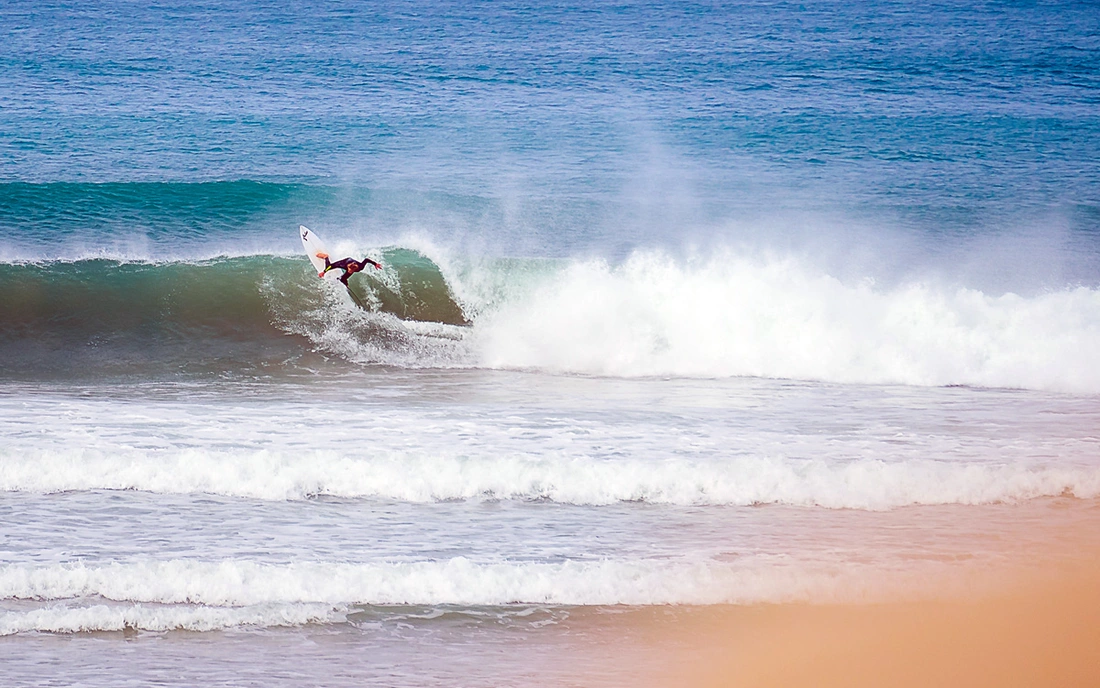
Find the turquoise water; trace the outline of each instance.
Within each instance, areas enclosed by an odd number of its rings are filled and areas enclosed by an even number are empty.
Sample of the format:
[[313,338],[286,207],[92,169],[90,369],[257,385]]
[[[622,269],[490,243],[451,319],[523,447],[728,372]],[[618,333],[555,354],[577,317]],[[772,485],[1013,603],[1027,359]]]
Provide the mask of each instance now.
[[[923,596],[1096,527],[1100,462],[1100,16],[1093,3],[579,3],[527,7],[496,3],[47,3],[14,1],[0,7],[0,566],[0,680],[13,685],[149,683],[170,674],[186,685],[363,685],[618,685],[661,668],[631,635],[638,626],[702,606]],[[360,310],[339,285],[317,280],[297,238],[300,223],[318,232],[334,254],[377,259],[384,269],[351,277]]]

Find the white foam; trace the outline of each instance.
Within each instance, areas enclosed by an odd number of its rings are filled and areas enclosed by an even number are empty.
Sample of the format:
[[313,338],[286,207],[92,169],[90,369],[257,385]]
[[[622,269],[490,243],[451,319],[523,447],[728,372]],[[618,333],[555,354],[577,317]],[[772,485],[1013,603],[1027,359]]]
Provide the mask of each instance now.
[[[829,600],[863,593],[876,572],[856,566],[807,565],[770,557],[749,557],[735,563],[709,560],[616,560],[543,562],[509,561],[479,562],[461,557],[439,561],[355,563],[313,562],[270,564],[238,560],[208,562],[182,559],[101,564],[12,564],[0,567],[0,600],[32,600],[38,604],[64,601],[70,610],[74,601],[95,600],[146,605],[181,605],[228,609],[234,623],[303,623],[311,619],[327,619],[350,605],[438,605],[493,606],[517,604],[580,605],[738,604],[764,601]],[[127,618],[115,616],[113,623],[125,624]],[[118,605],[107,605],[117,614]]]
[[204,493],[269,500],[296,500],[318,495],[418,502],[498,499],[543,500],[582,505],[600,505],[631,501],[683,505],[728,505],[781,504],[878,510],[909,505],[978,504],[1019,501],[1046,496],[1070,495],[1090,499],[1100,496],[1100,468],[1068,465],[1048,466],[1017,463],[948,462],[918,459],[889,462],[878,459],[835,461],[767,456],[732,456],[716,460],[667,457],[660,460],[589,458],[551,450],[541,456],[425,456],[418,453],[378,450],[368,456],[354,457],[314,451],[214,451],[197,449],[113,452],[68,447],[0,453],[0,491],[48,493],[76,490],[135,490],[172,494]]
[[141,630],[148,631],[210,631],[238,627],[275,627],[338,622],[343,618],[343,614],[326,605],[261,605],[243,608],[231,608],[185,605],[175,606],[133,604],[128,605],[94,604],[88,605],[58,604],[31,610],[0,613],[0,636],[29,632],[68,633]]
[[995,296],[976,290],[913,282],[882,289],[869,280],[848,284],[795,259],[747,257],[730,252],[682,262],[654,252],[634,255],[619,267],[600,261],[576,261],[539,285],[483,313],[475,324],[473,341],[481,366],[616,376],[774,377],[856,383],[1012,387],[1100,393],[1100,290],[1078,287],[1026,297],[1011,293]]

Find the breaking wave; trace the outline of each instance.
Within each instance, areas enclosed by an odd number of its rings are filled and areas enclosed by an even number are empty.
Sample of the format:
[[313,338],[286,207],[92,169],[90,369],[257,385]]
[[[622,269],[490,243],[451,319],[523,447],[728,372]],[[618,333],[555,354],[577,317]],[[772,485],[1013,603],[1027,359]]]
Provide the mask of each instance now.
[[866,599],[887,586],[881,574],[860,566],[811,566],[769,558],[739,562],[654,560],[531,562],[513,561],[481,562],[461,557],[438,561],[358,563],[311,562],[268,564],[237,560],[213,561],[178,560],[99,564],[0,565],[0,636],[35,631],[66,633],[139,630],[161,631],[180,630],[206,631],[239,626],[269,627],[348,622],[371,616],[372,606],[403,605],[406,617],[415,613],[415,605],[439,608],[497,608],[494,617],[508,616],[507,607],[523,606],[699,605]]
[[43,493],[83,490],[134,490],[171,494],[205,493],[266,500],[297,500],[320,496],[379,499],[419,503],[449,500],[541,500],[580,505],[599,505],[627,502],[686,505],[743,505],[774,504],[879,510],[911,505],[986,504],[1055,496],[1100,497],[1100,468],[1080,466],[1038,466],[1025,463],[974,463],[911,459],[894,463],[870,458],[840,462],[818,459],[736,456],[716,460],[668,459],[658,462],[646,458],[613,460],[581,457],[421,457],[381,450],[361,459],[310,451],[287,453],[260,451],[236,454],[198,450],[153,453],[88,450],[31,450],[0,454],[0,490]]
[[840,382],[1037,388],[1087,392],[1100,392],[1100,290],[1078,287],[1026,297],[1011,293],[993,296],[971,289],[912,283],[879,289],[871,281],[849,284],[790,259],[757,259],[728,255],[684,264],[659,255],[636,255],[618,267],[599,262],[569,264],[551,280],[506,303],[475,323],[476,347],[483,365],[617,376],[774,377]]
[[354,279],[355,290],[367,308],[359,311],[339,285],[318,282],[304,259],[270,256],[214,259],[200,262],[128,263],[104,260],[0,265],[0,286],[5,296],[0,309],[0,374],[25,377],[52,372],[118,371],[147,368],[171,372],[293,367],[311,352],[357,365],[502,368],[606,376],[771,377],[852,383],[1005,387],[1100,393],[1100,290],[1080,285],[1030,295],[995,293],[925,281],[879,287],[869,279],[852,284],[793,259],[727,254],[679,261],[657,253],[636,254],[619,264],[579,260],[433,260],[423,252],[401,247],[367,252],[382,260],[386,270]]

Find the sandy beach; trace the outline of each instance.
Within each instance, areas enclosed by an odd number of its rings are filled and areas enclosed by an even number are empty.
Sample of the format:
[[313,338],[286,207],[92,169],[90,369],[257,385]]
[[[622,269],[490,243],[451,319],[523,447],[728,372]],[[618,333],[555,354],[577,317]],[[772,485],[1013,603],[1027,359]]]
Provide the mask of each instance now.
[[668,673],[654,681],[654,686],[915,686],[1100,686],[1100,569],[1095,565],[1053,563],[1045,574],[1000,572],[992,574],[968,597],[953,596],[931,600],[842,605],[790,604],[704,609],[677,622],[654,624],[655,641],[691,645],[693,649],[673,651]]

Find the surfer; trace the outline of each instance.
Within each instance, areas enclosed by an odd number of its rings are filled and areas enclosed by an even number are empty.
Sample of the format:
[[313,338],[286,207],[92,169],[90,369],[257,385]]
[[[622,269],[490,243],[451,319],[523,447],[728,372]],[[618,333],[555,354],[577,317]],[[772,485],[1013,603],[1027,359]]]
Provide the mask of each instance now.
[[358,261],[350,257],[339,260],[334,262],[330,262],[328,254],[322,252],[318,252],[316,257],[321,258],[325,261],[325,270],[318,276],[323,277],[330,269],[341,269],[345,272],[338,279],[346,286],[348,286],[348,280],[351,275],[364,269],[367,264],[373,265],[376,269],[381,269],[382,265],[368,258]]

